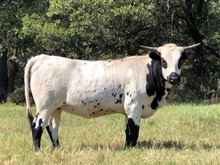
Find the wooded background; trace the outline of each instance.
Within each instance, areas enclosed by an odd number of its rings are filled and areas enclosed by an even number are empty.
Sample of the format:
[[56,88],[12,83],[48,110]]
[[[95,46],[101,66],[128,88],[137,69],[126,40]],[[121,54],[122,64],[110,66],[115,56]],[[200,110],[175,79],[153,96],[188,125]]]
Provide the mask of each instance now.
[[206,101],[211,102],[218,102],[220,99],[220,82],[219,78],[220,70],[220,0],[180,0],[176,1],[172,0],[67,0],[63,1],[53,0],[0,0],[0,102],[4,102],[8,100],[19,104],[24,103],[23,76],[25,63],[31,57],[42,53],[68,57],[73,58],[90,60],[107,59],[114,59],[131,55],[136,55],[148,53],[141,49],[139,45],[160,46],[169,42],[176,43],[177,45],[186,46],[196,43],[201,43],[203,44],[195,49],[195,55],[185,63],[182,72],[182,78],[180,86],[174,88],[168,98],[169,101],[182,102],[202,102]]

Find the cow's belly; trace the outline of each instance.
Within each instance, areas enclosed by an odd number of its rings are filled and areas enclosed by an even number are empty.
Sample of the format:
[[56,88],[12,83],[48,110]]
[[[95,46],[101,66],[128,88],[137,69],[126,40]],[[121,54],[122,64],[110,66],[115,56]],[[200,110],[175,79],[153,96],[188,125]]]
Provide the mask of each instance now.
[[79,116],[87,118],[91,118],[98,117],[111,114],[118,113],[124,114],[125,113],[122,105],[119,106],[119,105],[106,106],[101,106],[96,104],[84,106],[85,105],[64,105],[60,107],[61,109],[62,110],[67,112],[72,113]]
[[83,89],[82,86],[75,86],[70,89],[67,94],[66,100],[64,101],[68,105],[62,106],[66,109],[64,110],[83,117],[90,118],[116,113],[120,113],[123,114],[125,113],[124,108],[124,93],[122,88],[119,89],[115,87],[118,85],[101,84],[89,86],[89,82],[83,84]]

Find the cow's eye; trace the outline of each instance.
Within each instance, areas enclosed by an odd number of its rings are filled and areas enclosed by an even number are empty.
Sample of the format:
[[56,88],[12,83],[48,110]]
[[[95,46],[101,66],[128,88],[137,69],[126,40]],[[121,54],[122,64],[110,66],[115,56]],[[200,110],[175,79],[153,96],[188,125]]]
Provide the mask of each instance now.
[[181,61],[180,59],[178,62],[178,68],[180,69],[183,63],[182,59]]
[[186,54],[184,53],[183,52],[178,62],[178,66],[179,70],[180,68],[184,62],[187,58]]
[[162,57],[161,62],[162,66],[165,70],[167,67],[167,63]]

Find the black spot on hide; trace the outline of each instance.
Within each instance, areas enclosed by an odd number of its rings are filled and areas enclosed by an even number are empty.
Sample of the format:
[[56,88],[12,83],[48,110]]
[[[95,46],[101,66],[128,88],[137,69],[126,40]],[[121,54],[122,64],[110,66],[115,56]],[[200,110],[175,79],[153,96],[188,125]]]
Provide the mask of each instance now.
[[130,98],[132,96],[128,91],[126,94],[128,97],[130,94]]
[[165,86],[165,82],[163,77],[162,74],[162,70],[161,63],[160,61],[152,60],[151,64],[147,64],[147,69],[148,67],[149,72],[146,76],[146,82],[147,80],[146,87],[146,94],[147,92],[148,96],[151,96],[155,94],[155,92],[160,93],[162,91],[164,91],[160,94],[164,93]]
[[116,93],[112,93],[112,96],[115,97],[116,97]]
[[155,110],[156,109],[158,105],[157,98],[155,97],[151,103],[151,108]]
[[164,58],[161,58],[161,63],[162,67],[166,69],[168,66],[168,65]]
[[142,109],[144,109],[144,107],[146,106],[142,105]]
[[116,104],[121,104],[122,103],[121,99],[117,99],[115,103]]
[[156,109],[158,105],[158,101],[161,101],[163,96],[165,95],[165,81],[162,75],[162,72],[161,61],[156,60],[152,60],[151,64],[147,64],[147,65],[149,72],[146,76],[147,85],[146,86],[146,92],[148,96],[154,96],[152,95],[156,94],[156,96],[153,100],[151,104],[151,108],[154,109]]
[[116,100],[115,104],[121,104],[122,102],[122,100],[123,94],[120,94],[118,99]]
[[37,113],[35,118],[37,119],[39,115],[39,112]]

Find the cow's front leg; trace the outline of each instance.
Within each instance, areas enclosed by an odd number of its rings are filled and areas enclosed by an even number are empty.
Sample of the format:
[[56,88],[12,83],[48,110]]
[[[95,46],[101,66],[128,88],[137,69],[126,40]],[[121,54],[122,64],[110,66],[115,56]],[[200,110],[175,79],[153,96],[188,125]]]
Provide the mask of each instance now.
[[125,147],[127,148],[136,146],[139,133],[139,123],[137,123],[133,120],[135,119],[129,118],[125,118],[127,119],[125,132],[126,134],[126,142]]
[[126,123],[125,121],[126,126],[125,130],[126,136],[126,141],[125,146],[126,148],[131,147],[132,147],[136,146],[139,133],[140,121],[141,116],[142,112],[142,108],[143,102],[135,97],[127,97],[125,98],[124,107],[126,115]]
[[60,122],[61,113],[61,109],[56,109],[51,115],[47,126],[46,127],[48,133],[52,143],[55,148],[58,148],[60,146],[58,136],[58,130]]

